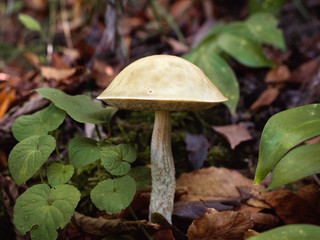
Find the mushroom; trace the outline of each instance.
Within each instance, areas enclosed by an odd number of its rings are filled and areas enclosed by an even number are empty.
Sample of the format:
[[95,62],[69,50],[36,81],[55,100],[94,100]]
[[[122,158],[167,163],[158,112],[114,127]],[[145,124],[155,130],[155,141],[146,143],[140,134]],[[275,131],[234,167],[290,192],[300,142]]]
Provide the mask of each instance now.
[[197,66],[182,58],[169,55],[154,55],[142,58],[130,64],[120,72],[98,98],[99,99],[105,101],[108,105],[127,110],[146,110],[155,111],[155,117],[151,145],[151,163],[152,187],[149,211],[149,219],[152,213],[157,212],[161,214],[171,223],[174,199],[175,187],[175,174],[174,161],[171,149],[171,128],[170,111],[196,111],[209,108],[227,100],[214,85]]

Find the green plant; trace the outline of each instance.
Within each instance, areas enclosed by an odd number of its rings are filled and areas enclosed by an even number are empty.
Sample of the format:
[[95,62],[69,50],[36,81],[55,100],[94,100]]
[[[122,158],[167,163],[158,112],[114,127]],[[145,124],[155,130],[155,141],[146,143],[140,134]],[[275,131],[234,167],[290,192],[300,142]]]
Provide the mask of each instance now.
[[307,140],[316,136],[320,135],[320,104],[312,104],[294,108],[276,114],[270,118],[266,124],[262,133],[260,146],[258,163],[254,181],[256,184],[262,181],[273,168],[273,172],[270,186],[265,190],[269,190],[294,181],[313,174],[320,173],[320,143],[306,144],[302,144]]
[[[56,229],[64,227],[69,222],[80,199],[80,192],[73,184],[71,179],[74,173],[74,169],[79,169],[90,164],[97,164],[99,172],[104,172],[99,175],[99,181],[92,189],[90,195],[92,201],[99,209],[111,214],[116,213],[129,206],[137,189],[143,188],[150,183],[150,170],[144,167],[138,167],[131,169],[131,163],[136,160],[136,149],[126,144],[111,145],[106,138],[97,140],[83,137],[75,137],[68,143],[68,158],[61,159],[54,132],[63,122],[67,114],[77,122],[84,123],[100,124],[110,130],[109,120],[117,110],[113,108],[104,108],[94,102],[87,96],[83,95],[71,96],[57,89],[41,88],[36,90],[40,95],[52,101],[51,105],[33,114],[19,117],[12,126],[13,135],[19,141],[10,153],[8,162],[11,175],[17,184],[21,185],[38,173],[42,184],[36,184],[27,189],[17,200],[14,209],[14,223],[18,231],[23,235],[30,230],[32,239],[56,239],[58,235]],[[47,164],[46,174],[48,183],[45,182],[42,175]],[[56,157],[48,158],[56,149]],[[103,165],[103,170],[98,166]]]
[[285,45],[282,33],[277,27],[277,20],[273,15],[266,13],[258,13],[250,16],[244,21],[233,22],[228,24],[219,24],[210,29],[201,41],[194,47],[192,51],[184,57],[193,63],[203,70],[203,71],[214,83],[222,93],[228,100],[225,104],[233,114],[236,110],[237,104],[239,100],[239,86],[236,77],[231,68],[223,57],[227,54],[235,59],[242,64],[249,67],[273,67],[274,63],[267,59],[260,44],[269,44],[284,50]]
[[283,226],[264,232],[249,238],[247,239],[250,240],[266,240],[264,239],[273,240],[280,240],[278,239],[285,240],[315,240],[319,239],[320,233],[320,227],[318,226],[311,225],[307,224],[293,224],[291,225]]

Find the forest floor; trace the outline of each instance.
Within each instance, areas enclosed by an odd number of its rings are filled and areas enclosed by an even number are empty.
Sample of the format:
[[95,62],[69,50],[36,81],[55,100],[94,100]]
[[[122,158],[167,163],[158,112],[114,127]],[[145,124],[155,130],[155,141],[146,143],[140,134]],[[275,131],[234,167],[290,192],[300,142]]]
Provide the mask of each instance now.
[[[261,184],[254,185],[253,180],[258,160],[260,138],[264,127],[269,118],[279,112],[296,107],[320,102],[320,0],[301,1],[287,1],[275,15],[279,20],[278,26],[283,34],[286,46],[284,51],[268,45],[262,46],[266,56],[275,64],[275,68],[245,66],[229,56],[227,59],[238,81],[240,90],[239,100],[235,113],[231,114],[224,104],[198,113],[176,112],[172,114],[172,144],[175,161],[177,185],[172,225],[161,223],[156,226],[148,222],[135,221],[127,208],[119,214],[110,215],[95,208],[89,200],[87,181],[80,175],[71,179],[85,197],[81,201],[71,222],[58,234],[63,239],[102,239],[109,232],[121,237],[103,239],[145,239],[141,226],[145,227],[153,239],[202,239],[209,236],[217,236],[211,239],[242,239],[283,225],[304,223],[320,225],[320,201],[319,181],[316,175],[307,177],[270,192],[259,192],[270,184],[270,173]],[[94,1],[68,1],[54,5],[50,0],[35,1],[34,0],[0,2],[0,185],[2,190],[0,196],[0,227],[1,239],[19,239],[30,239],[16,232],[12,223],[14,203],[19,194],[35,183],[39,182],[39,178],[35,177],[19,187],[13,182],[8,169],[8,155],[17,142],[12,134],[11,127],[17,117],[38,111],[50,103],[31,90],[41,87],[57,88],[71,95],[84,94],[95,98],[107,87],[115,76],[129,63],[142,57],[157,54],[167,54],[181,56],[189,53],[210,28],[221,22],[243,21],[249,14],[249,1],[229,1],[224,0],[206,1],[179,0],[175,1],[157,1],[162,7],[156,16],[149,1],[123,1],[123,5],[111,4],[106,11],[106,0],[102,5]],[[118,144],[123,142],[133,145],[138,151],[138,158],[134,166],[148,166],[151,135],[154,115],[150,112],[118,111],[111,121],[111,141]],[[61,126],[58,141],[60,146],[66,145],[71,138],[79,133],[94,136],[94,130],[89,125],[76,123],[68,116]],[[147,219],[150,194],[150,187],[137,192],[131,206],[139,220]],[[31,15],[42,24],[44,34],[26,29],[18,20],[19,13]],[[113,222],[98,222],[99,219],[112,220],[119,218],[129,220],[118,225]],[[87,174],[88,178],[95,176],[93,168]],[[68,151],[64,148],[60,154],[65,157]],[[319,142],[320,138],[314,138],[312,142]],[[104,129],[102,135],[107,136]]]

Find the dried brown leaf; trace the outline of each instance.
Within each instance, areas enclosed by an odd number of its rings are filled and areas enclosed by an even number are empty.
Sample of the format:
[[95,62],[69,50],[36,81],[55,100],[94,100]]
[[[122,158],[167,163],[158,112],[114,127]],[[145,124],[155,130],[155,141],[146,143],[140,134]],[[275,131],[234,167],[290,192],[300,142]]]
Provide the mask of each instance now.
[[269,106],[278,96],[279,94],[279,89],[280,88],[271,86],[266,89],[254,103],[250,106],[250,110],[254,112],[256,112],[262,108],[263,107]]
[[[320,213],[319,209],[315,206],[311,204],[300,196],[294,193],[287,190],[278,190],[276,191],[263,193],[266,201],[268,203],[273,207],[277,215],[287,224],[293,224],[304,223],[315,224],[320,225]],[[317,198],[318,203],[319,202],[320,198]]]
[[251,187],[258,190],[262,190],[264,188],[261,184],[253,185],[253,180],[247,178],[237,171],[231,170],[224,168],[219,168],[212,167],[208,168],[203,168],[199,170],[195,170],[189,173],[184,173],[180,175],[176,182],[176,187],[183,187],[187,188],[188,193],[182,196],[179,200],[181,202],[185,202],[205,200],[230,200],[241,197],[236,187],[242,186],[246,186]]
[[270,69],[265,78],[265,82],[267,83],[280,82],[286,81],[290,78],[290,74],[291,74],[289,69],[287,66],[287,65],[282,64],[274,68]]
[[212,239],[222,240],[225,239],[243,239],[244,234],[249,228],[253,227],[253,223],[249,215],[234,211],[228,211],[218,212],[213,209],[209,209],[206,213],[199,218],[193,221],[193,222],[189,227],[187,234],[189,240]]
[[236,149],[234,148],[239,144],[244,141],[251,140],[252,138],[249,132],[246,128],[241,125],[237,124],[233,124],[235,125],[218,126],[214,126],[212,127],[215,131],[219,133],[224,137],[226,138],[226,139],[230,144],[232,149]]
[[63,69],[59,69],[51,67],[42,66],[40,67],[41,71],[41,74],[44,78],[49,79],[53,79],[57,81],[58,81],[71,77],[76,72],[76,68]]
[[276,226],[280,221],[279,217],[278,217],[274,215],[265,213],[257,212],[258,213],[253,213],[250,215],[252,220],[253,220],[254,228],[259,231],[263,231],[268,230]]

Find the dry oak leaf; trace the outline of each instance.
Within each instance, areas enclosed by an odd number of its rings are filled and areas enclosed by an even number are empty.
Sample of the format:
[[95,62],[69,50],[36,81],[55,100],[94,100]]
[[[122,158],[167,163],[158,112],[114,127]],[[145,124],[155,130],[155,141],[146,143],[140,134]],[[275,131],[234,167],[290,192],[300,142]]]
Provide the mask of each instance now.
[[249,132],[244,126],[237,124],[232,124],[234,125],[218,126],[212,126],[213,129],[224,137],[229,143],[231,145],[231,149],[235,149],[235,147],[239,144],[244,141],[250,140],[253,138],[252,137]]
[[179,202],[188,202],[192,201],[209,200],[232,200],[236,198],[240,198],[240,194],[236,187],[245,186],[251,187],[257,190],[261,190],[265,188],[261,184],[254,185],[253,180],[247,178],[239,172],[225,168],[209,167],[211,168],[203,168],[199,170],[195,170],[189,173],[184,173],[180,175],[176,182],[176,187],[183,187],[187,189],[187,194],[183,195],[179,200]]
[[220,240],[229,239],[227,240],[236,239],[243,239],[245,232],[249,229],[253,227],[253,223],[249,215],[234,211],[228,211],[218,212],[212,208],[208,209],[206,213],[192,222],[188,229],[187,235],[189,240],[200,240],[209,239]]

